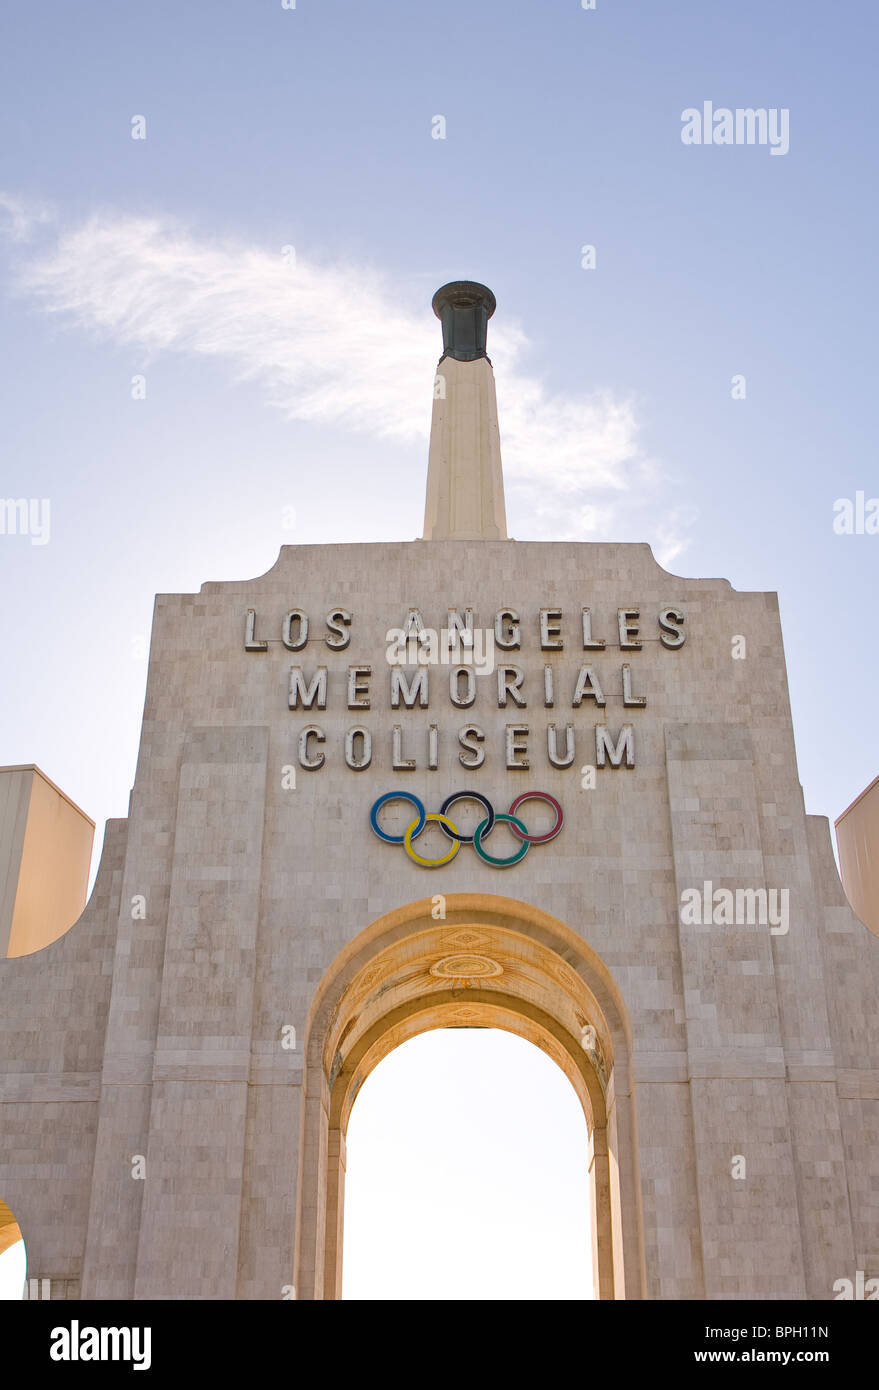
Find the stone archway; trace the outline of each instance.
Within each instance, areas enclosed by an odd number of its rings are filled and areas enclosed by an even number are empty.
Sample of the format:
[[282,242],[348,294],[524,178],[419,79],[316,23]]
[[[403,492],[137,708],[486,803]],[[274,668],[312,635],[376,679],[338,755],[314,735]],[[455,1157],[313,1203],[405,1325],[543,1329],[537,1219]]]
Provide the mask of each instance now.
[[345,1136],[352,1105],[364,1080],[381,1059],[401,1043],[432,1028],[457,1025],[488,1026],[512,1031],[542,1048],[563,1069],[582,1103],[587,1122],[595,1292],[600,1299],[641,1298],[644,1290],[644,1261],[637,1177],[637,1138],[630,1082],[631,1032],[619,992],[603,962],[570,928],[531,905],[491,895],[463,894],[415,902],[382,918],[360,933],[337,957],[318,989],[308,1021],[295,1266],[297,1297],[307,1299],[340,1298],[345,1168]]

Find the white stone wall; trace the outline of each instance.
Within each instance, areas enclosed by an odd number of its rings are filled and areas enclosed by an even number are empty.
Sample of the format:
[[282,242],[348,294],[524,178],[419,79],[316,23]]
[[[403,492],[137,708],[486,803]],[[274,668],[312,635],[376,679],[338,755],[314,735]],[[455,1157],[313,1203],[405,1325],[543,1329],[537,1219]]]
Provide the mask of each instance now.
[[[344,946],[379,916],[430,893],[499,893],[539,907],[567,924],[599,954],[619,986],[630,1019],[647,1297],[667,1298],[831,1298],[834,1279],[879,1273],[879,944],[845,906],[823,820],[805,816],[797,772],[776,596],[734,592],[724,580],[685,580],[662,571],[645,545],[447,541],[284,549],[270,573],[251,582],[207,583],[199,594],[157,597],[140,756],[128,823],[110,823],[100,879],[85,914],[63,939],[37,956],[1,963],[2,1013],[0,1191],[21,1219],[34,1276],[52,1276],[71,1297],[276,1298],[292,1282],[303,1052],[279,1047],[282,1025],[302,1030],[318,983]],[[500,812],[523,790],[546,790],[564,804],[562,834],[503,872],[482,863],[466,845],[448,866],[429,872],[371,834],[368,809],[381,792],[410,789],[431,809],[467,786],[486,794]],[[432,668],[429,710],[391,710],[385,636],[417,606],[429,627],[445,627],[448,607],[469,607],[482,628],[505,606],[520,611],[524,649],[496,656],[526,669],[527,709],[498,709],[494,676],[479,676],[472,710],[450,705],[447,667]],[[718,888],[788,888],[791,926],[785,935],[759,925],[683,925],[679,895],[708,879]],[[634,726],[636,767],[598,769],[594,791],[581,788],[580,767],[595,763],[593,725]],[[289,668],[329,667],[327,710],[288,709]],[[326,731],[325,766],[284,789],[281,769],[297,763],[297,735],[312,722]],[[544,726],[572,721],[577,731],[576,760],[564,771],[547,764]],[[608,700],[604,712],[569,704],[579,665],[596,666]],[[356,723],[373,730],[372,767],[356,773],[344,765],[344,731]],[[457,728],[472,721],[486,729],[486,765],[473,772],[460,766]],[[503,730],[509,722],[529,724],[530,770],[504,768]],[[287,652],[279,641],[283,615],[294,606],[310,614],[313,632],[304,652]],[[345,671],[356,664],[372,664],[370,710],[346,709]],[[686,613],[687,643],[677,651],[662,647],[655,615],[667,605]],[[349,648],[334,653],[324,644],[324,614],[341,605],[353,613]],[[540,651],[537,616],[542,607],[563,609],[564,652]],[[615,628],[618,607],[640,609],[643,649],[621,653]],[[412,773],[392,771],[390,729],[397,722],[422,765]],[[579,613],[586,604],[607,651],[583,654]],[[647,708],[623,707],[620,668],[624,659]],[[272,639],[266,652],[244,651],[246,609],[257,610],[256,637]],[[426,770],[426,728],[439,725],[439,768]],[[555,667],[555,709],[543,708],[543,664]],[[132,1155],[146,1157],[146,1180],[131,1178]],[[747,637],[747,659],[731,659],[734,636]],[[747,1178],[730,1176],[735,1155],[745,1156]]]

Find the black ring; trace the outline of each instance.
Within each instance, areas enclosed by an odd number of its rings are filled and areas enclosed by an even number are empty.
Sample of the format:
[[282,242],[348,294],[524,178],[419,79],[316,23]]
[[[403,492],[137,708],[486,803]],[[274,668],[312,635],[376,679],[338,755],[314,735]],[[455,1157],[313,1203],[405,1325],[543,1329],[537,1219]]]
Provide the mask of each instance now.
[[[448,815],[448,809],[458,801],[464,799],[473,799],[479,802],[485,810],[488,822],[486,827],[482,834],[483,838],[489,834],[495,822],[495,814],[494,809],[489,800],[482,794],[472,791],[464,791],[450,795],[443,803],[440,810],[440,815]],[[443,832],[448,838],[467,844],[472,844],[474,840],[474,835],[467,836],[450,830],[441,820],[439,824]]]

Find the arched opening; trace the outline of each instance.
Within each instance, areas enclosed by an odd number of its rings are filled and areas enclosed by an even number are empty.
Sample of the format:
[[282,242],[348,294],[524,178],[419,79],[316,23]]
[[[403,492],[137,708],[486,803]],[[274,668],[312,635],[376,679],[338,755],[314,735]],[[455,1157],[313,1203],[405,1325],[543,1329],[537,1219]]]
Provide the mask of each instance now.
[[564,1072],[580,1100],[587,1124],[594,1294],[601,1299],[643,1297],[644,1259],[637,1181],[636,1134],[629,1064],[631,1034],[618,989],[603,962],[569,927],[529,904],[484,894],[462,894],[412,903],[372,924],[343,950],[322,981],[310,1012],[306,1045],[295,1262],[297,1297],[338,1299],[341,1295],[346,1135],[353,1102],[370,1071],[398,1045],[431,1029],[459,1026],[497,1028],[512,1032],[541,1048]]
[[584,1110],[564,1073],[542,1050],[518,1036],[497,1029],[461,1027],[431,1030],[402,1044],[380,1062],[367,1077],[353,1105],[348,1127],[342,1298],[376,1300],[580,1300],[593,1298],[587,1165],[588,1137]]
[[22,1300],[25,1296],[26,1270],[26,1251],[20,1228],[14,1214],[8,1205],[0,1199],[0,1301]]

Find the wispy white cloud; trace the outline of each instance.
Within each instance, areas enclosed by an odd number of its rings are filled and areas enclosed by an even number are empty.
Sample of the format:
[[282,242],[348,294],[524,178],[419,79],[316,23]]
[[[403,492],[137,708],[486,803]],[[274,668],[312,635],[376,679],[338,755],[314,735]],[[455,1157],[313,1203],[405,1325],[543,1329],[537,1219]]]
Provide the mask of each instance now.
[[0,190],[0,235],[14,242],[23,242],[29,239],[36,225],[49,223],[52,219],[53,212],[49,205],[25,197]]
[[659,563],[665,568],[674,571],[674,563],[686,548],[688,541],[688,532],[696,523],[698,515],[695,508],[689,505],[682,505],[669,508],[655,524],[651,540],[654,553]]
[[[222,359],[235,379],[259,383],[268,401],[291,419],[324,423],[403,444],[425,439],[429,430],[431,374],[437,358],[438,326],[430,311],[406,310],[387,279],[358,265],[316,265],[280,247],[274,250],[199,237],[167,218],[140,218],[108,211],[60,232],[47,249],[31,253],[19,267],[18,285],[46,310],[84,331],[151,355],[172,351]],[[659,493],[660,472],[641,449],[633,406],[606,393],[578,396],[552,393],[521,365],[529,344],[520,326],[509,320],[492,320],[490,350],[496,373],[505,475],[524,503],[535,535],[562,538],[598,533],[609,538],[625,515],[627,533],[650,493]],[[668,514],[657,525],[654,513],[653,535],[661,535],[657,556],[676,556],[684,546],[682,517]],[[0,203],[24,239],[38,214],[2,194]]]

